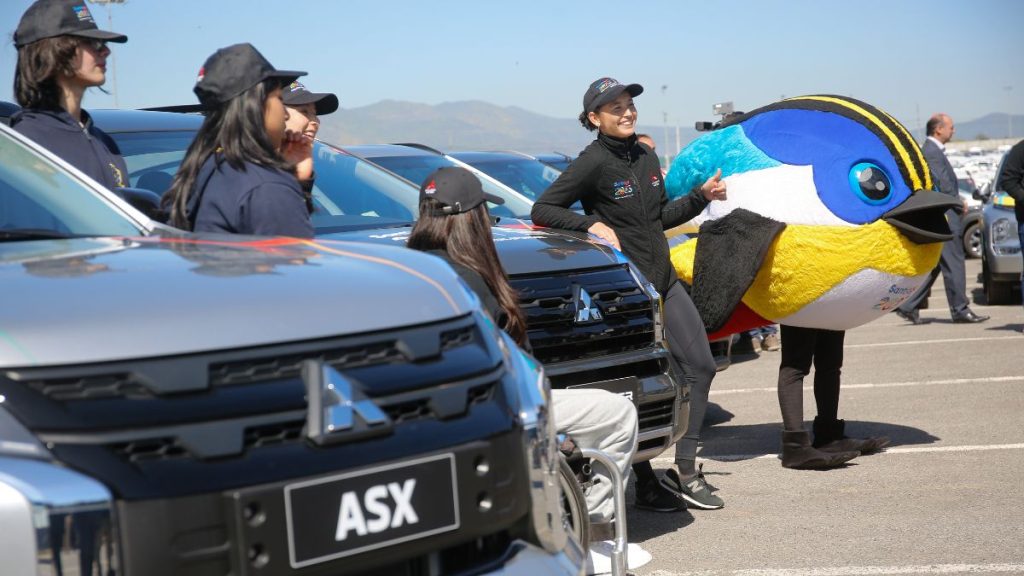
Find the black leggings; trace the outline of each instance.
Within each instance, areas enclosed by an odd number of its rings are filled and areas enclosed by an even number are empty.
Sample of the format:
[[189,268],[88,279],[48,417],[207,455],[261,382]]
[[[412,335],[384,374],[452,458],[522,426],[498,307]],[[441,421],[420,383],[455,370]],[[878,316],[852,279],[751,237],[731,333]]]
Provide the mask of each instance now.
[[837,419],[845,331],[839,331],[789,326],[782,324],[781,329],[782,348],[778,384],[778,397],[785,430],[795,431],[803,430],[803,380],[809,373],[813,361],[814,367],[814,393],[818,414],[824,421]]
[[716,373],[716,365],[710,349],[704,324],[690,297],[679,281],[673,283],[663,300],[666,339],[670,353],[680,370],[682,376],[689,389],[690,396],[688,429],[676,444],[676,463],[683,475],[692,474],[712,380]]

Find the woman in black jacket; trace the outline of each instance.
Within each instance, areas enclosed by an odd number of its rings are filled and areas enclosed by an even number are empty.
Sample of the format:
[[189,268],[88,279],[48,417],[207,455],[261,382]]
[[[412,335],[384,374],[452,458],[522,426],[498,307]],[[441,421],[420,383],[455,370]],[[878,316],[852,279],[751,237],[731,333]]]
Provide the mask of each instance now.
[[[703,322],[672,267],[664,231],[692,219],[712,200],[726,198],[726,185],[717,174],[686,196],[670,202],[667,198],[658,158],[649,148],[637,142],[635,131],[637,112],[632,99],[644,90],[639,84],[624,85],[611,78],[601,78],[591,84],[585,94],[579,120],[586,129],[599,132],[597,137],[535,203],[531,215],[534,223],[544,226],[589,232],[613,245],[631,259],[663,296],[665,333],[670,351],[690,389],[690,413],[688,429],[676,445],[676,470],[669,469],[660,484],[682,497],[690,506],[702,509],[717,509],[724,505],[722,499],[712,493],[695,461],[710,385],[716,371]],[[637,477],[637,507],[667,511],[657,479],[650,464],[634,466]],[[586,215],[581,215],[567,208],[577,201],[581,202]]]
[[110,53],[107,42],[125,43],[128,39],[125,35],[99,30],[85,3],[79,0],[37,0],[22,16],[14,37],[17,55],[14,83],[14,96],[23,109],[11,118],[10,126],[49,150],[88,176],[112,190],[128,186],[126,165],[115,142],[93,124],[91,117],[81,106],[86,89],[105,84],[106,60]]

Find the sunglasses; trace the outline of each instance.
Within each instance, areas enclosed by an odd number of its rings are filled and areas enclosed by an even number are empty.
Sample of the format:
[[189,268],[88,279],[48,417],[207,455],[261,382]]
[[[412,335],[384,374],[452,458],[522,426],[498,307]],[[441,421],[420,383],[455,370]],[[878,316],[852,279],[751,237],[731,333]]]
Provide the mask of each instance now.
[[84,39],[81,41],[81,45],[90,49],[96,52],[100,52],[104,51],[107,47],[107,43],[105,40],[93,39]]

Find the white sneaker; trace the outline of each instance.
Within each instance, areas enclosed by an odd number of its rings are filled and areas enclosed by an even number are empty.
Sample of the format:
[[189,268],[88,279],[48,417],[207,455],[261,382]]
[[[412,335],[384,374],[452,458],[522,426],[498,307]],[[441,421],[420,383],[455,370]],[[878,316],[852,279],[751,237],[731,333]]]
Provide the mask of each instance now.
[[[611,555],[614,548],[614,540],[591,542],[588,557],[586,575],[599,575],[611,573]],[[627,562],[626,569],[631,570],[641,567],[652,560],[651,554],[635,543],[629,543],[626,550]]]

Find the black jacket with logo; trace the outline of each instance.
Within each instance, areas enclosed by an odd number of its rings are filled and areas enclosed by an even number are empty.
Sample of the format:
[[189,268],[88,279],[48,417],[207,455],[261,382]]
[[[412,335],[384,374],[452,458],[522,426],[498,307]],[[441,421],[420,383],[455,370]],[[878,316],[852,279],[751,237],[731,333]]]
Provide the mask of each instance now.
[[[647,147],[638,143],[635,136],[622,140],[600,134],[542,195],[533,206],[531,216],[535,224],[556,228],[584,231],[597,222],[603,222],[615,231],[624,252],[661,293],[665,294],[677,277],[669,258],[669,250],[664,230],[686,222],[701,212],[708,203],[697,187],[685,196],[670,202],[665,194],[662,174],[657,156]],[[581,215],[567,208],[578,200],[587,215]]]
[[112,138],[94,125],[90,116],[85,110],[81,111],[82,124],[77,121],[65,110],[54,111],[35,109],[25,109],[12,116],[10,126],[16,131],[28,137],[96,181],[112,190],[129,185],[127,167],[118,147]]

